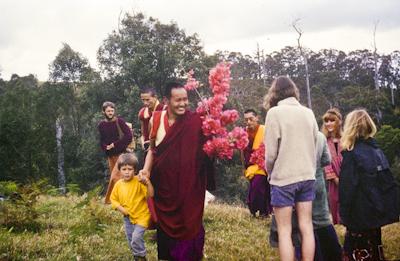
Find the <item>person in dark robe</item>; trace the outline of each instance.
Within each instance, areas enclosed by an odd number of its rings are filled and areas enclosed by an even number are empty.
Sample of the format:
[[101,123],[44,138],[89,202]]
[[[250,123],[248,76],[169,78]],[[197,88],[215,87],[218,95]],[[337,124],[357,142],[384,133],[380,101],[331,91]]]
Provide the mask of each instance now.
[[103,103],[102,109],[105,119],[101,121],[98,125],[98,129],[100,136],[100,144],[101,148],[107,156],[110,175],[109,183],[105,197],[105,203],[110,205],[110,196],[115,183],[122,177],[116,165],[118,158],[121,153],[125,152],[128,146],[132,140],[132,133],[130,129],[127,125],[123,118],[115,116],[115,104],[111,102],[107,101]]
[[259,148],[263,141],[264,137],[265,126],[259,124],[259,119],[256,111],[252,109],[249,109],[244,112],[244,118],[249,139],[249,144],[243,151],[243,161],[245,169],[244,174],[249,181],[249,188],[247,202],[250,212],[255,218],[258,212],[260,218],[268,217],[272,210],[270,203],[270,186],[267,179],[267,174],[263,166],[259,166],[255,164],[250,163],[250,159],[253,152]]
[[202,132],[202,121],[199,115],[188,110],[188,97],[187,92],[181,84],[173,82],[166,85],[165,92],[167,103],[167,110],[154,112],[150,123],[151,127],[150,138],[151,147],[146,157],[145,164],[139,175],[149,175],[155,190],[154,201],[155,209],[158,221],[157,228],[157,237],[158,259],[163,260],[202,260],[205,232],[202,221],[206,188],[213,189],[214,185],[213,178],[212,163],[203,150],[206,139]]
[[140,96],[143,106],[139,112],[138,116],[141,128],[141,142],[143,150],[147,151],[150,142],[149,135],[149,123],[151,118],[154,111],[159,111],[163,110],[165,106],[158,100],[155,90],[151,88],[147,88],[141,91]]

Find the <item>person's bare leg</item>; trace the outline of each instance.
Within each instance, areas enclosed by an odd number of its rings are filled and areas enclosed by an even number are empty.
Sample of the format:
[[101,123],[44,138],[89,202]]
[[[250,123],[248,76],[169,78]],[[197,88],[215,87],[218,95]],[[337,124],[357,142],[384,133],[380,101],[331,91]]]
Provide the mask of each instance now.
[[292,225],[291,221],[292,211],[293,211],[291,206],[286,207],[274,207],[274,211],[277,224],[278,235],[279,239],[279,253],[281,261],[294,261],[294,250],[291,236],[292,230]]
[[302,245],[302,261],[310,261],[314,260],[315,248],[315,241],[312,222],[312,201],[305,202],[296,202],[296,209],[298,218],[298,222],[301,235]]

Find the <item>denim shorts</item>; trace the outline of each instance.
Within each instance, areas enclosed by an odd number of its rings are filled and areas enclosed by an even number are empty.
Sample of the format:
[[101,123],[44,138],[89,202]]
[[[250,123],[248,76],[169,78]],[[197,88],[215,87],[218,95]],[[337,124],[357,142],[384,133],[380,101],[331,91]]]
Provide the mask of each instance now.
[[275,207],[279,207],[294,206],[296,202],[313,201],[315,196],[315,187],[314,189],[315,180],[306,180],[308,181],[303,181],[291,184],[284,186],[279,186],[271,185],[271,205]]

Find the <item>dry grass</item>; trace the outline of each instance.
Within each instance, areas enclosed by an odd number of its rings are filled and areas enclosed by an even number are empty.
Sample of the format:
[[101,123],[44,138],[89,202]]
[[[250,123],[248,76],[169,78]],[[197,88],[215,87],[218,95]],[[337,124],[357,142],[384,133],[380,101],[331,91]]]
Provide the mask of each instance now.
[[[42,225],[39,232],[25,231],[16,231],[0,228],[0,260],[132,260],[125,237],[120,215],[98,201],[94,201],[83,207],[75,207],[82,201],[82,197],[72,196],[60,197],[42,196],[36,208],[39,214],[38,222]],[[247,209],[241,207],[222,204],[210,204],[205,211],[204,223],[206,231],[205,260],[278,260],[277,251],[269,247],[268,242],[270,220],[263,220],[250,217]],[[383,228],[383,239],[387,257],[391,260],[400,260],[400,224],[398,223]],[[145,237],[149,260],[156,260],[156,244],[149,239],[155,231],[147,231]],[[343,243],[344,227],[336,226],[337,231]]]

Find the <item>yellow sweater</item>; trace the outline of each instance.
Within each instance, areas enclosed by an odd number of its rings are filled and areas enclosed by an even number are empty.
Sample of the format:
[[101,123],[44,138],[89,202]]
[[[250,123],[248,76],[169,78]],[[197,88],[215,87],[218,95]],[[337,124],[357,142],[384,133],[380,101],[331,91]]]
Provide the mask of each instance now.
[[147,187],[138,181],[137,177],[133,177],[130,181],[119,180],[115,185],[112,191],[110,199],[111,200],[112,208],[115,209],[119,206],[121,206],[125,208],[129,214],[130,220],[133,224],[137,224],[147,228],[150,222],[150,213],[147,204],[146,196],[147,194]]

